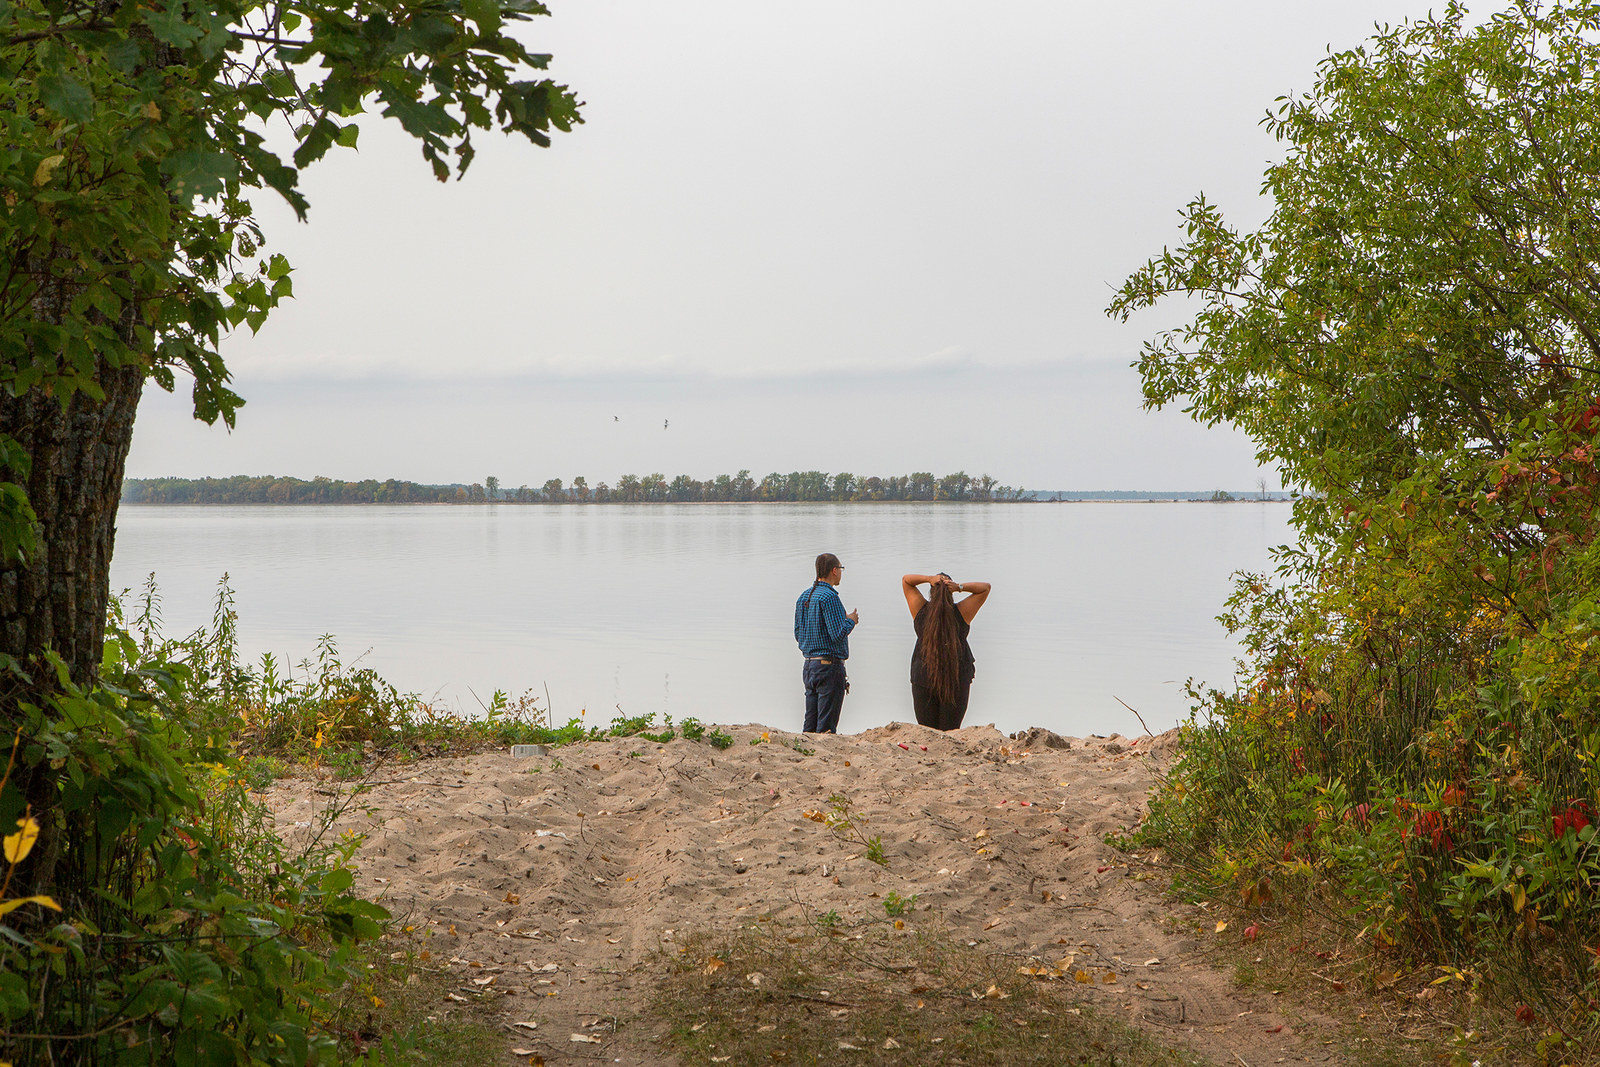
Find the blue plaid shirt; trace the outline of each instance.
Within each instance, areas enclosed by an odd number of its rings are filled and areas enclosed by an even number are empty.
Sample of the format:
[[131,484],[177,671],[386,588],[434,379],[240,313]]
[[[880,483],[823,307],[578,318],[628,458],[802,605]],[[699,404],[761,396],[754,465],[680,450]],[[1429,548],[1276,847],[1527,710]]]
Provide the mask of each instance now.
[[819,580],[796,600],[794,635],[800,649],[807,657],[828,656],[843,660],[849,657],[848,636],[856,624],[848,618],[842,602],[833,586],[827,582]]

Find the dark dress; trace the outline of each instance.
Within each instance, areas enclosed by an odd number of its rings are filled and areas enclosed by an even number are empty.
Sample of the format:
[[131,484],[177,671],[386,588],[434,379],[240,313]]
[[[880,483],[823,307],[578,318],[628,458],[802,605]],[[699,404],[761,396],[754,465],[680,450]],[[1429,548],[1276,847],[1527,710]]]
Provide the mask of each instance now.
[[910,673],[915,714],[919,724],[941,730],[953,730],[959,728],[967,710],[971,683],[975,674],[975,661],[967,641],[971,625],[957,614],[957,631],[959,635],[960,651],[958,682],[953,699],[947,703],[939,701],[934,694],[923,660],[923,630],[930,604],[925,604],[918,612],[914,620],[917,642],[912,655]]

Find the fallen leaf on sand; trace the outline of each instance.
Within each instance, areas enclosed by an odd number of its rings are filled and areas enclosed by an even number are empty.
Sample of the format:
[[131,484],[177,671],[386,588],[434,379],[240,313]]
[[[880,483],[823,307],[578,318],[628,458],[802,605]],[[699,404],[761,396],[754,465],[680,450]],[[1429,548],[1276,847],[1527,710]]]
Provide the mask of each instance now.
[[726,965],[724,961],[714,956],[707,959],[704,966],[704,973],[709,975],[715,973]]
[[760,986],[765,976],[760,972],[754,972],[746,975],[746,979],[752,986]]
[[466,998],[452,992],[446,994],[445,999],[448,1001],[460,1003],[464,1003],[468,1002]]
[[569,1043],[592,1043],[596,1044],[603,1043],[603,1039],[599,1036],[576,1033],[571,1033],[569,1036]]
[[522,1048],[513,1048],[510,1053],[515,1056],[531,1056],[536,1054],[536,1051],[532,1049]]
[[513,892],[507,892],[507,893],[502,902],[514,905],[520,903],[520,896]]
[[535,1030],[539,1027],[536,1021],[520,1021],[508,1023],[507,1026],[514,1028],[521,1028],[531,1030]]
[[889,1050],[898,1049],[902,1047],[899,1043],[892,1038],[886,1038],[882,1048]]
[[1091,984],[1093,981],[1093,976],[1088,972],[1080,969],[1074,972],[1073,978],[1077,983],[1084,984]]
[[763,1024],[757,1028],[757,1032],[760,1033],[770,1032],[776,1029],[775,1024]]
[[987,829],[981,829],[974,835],[973,839],[977,840],[989,837]]
[[839,1042],[837,1047],[841,1050],[858,1051],[865,1051],[862,1047],[846,1042]]
[[1229,927],[1226,920],[1216,922],[1215,932],[1220,934],[1225,931]]

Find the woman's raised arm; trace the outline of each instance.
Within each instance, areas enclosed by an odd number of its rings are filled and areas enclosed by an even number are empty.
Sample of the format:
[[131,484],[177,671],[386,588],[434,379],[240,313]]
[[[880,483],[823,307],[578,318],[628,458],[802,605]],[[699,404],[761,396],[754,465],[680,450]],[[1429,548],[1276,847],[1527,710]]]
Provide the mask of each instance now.
[[990,583],[975,581],[971,582],[956,583],[954,592],[971,594],[956,603],[957,610],[969,625],[986,600],[991,590]]
[[908,608],[913,619],[928,602],[918,587],[923,584],[930,584],[939,579],[935,576],[916,574],[907,574],[902,577],[902,589]]

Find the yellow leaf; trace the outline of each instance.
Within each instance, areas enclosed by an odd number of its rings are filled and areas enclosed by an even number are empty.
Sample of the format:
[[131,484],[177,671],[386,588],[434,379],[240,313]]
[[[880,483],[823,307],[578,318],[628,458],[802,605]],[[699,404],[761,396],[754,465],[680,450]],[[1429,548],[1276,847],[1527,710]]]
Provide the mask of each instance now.
[[34,187],[41,187],[49,183],[53,176],[54,171],[64,162],[64,155],[59,154],[43,158],[35,170],[33,178]]
[[1216,923],[1215,932],[1220,934],[1228,928],[1228,923],[1225,921],[1220,921]]
[[1084,984],[1091,984],[1093,981],[1093,976],[1086,971],[1080,969],[1074,972],[1073,978],[1077,983]]
[[50,896],[37,895],[7,900],[0,903],[0,917],[7,914],[25,904],[34,903],[58,911],[63,910]]
[[40,827],[36,820],[30,817],[17,820],[17,824],[20,828],[17,833],[6,836],[3,842],[4,854],[8,864],[16,865],[29,854],[40,832]]

